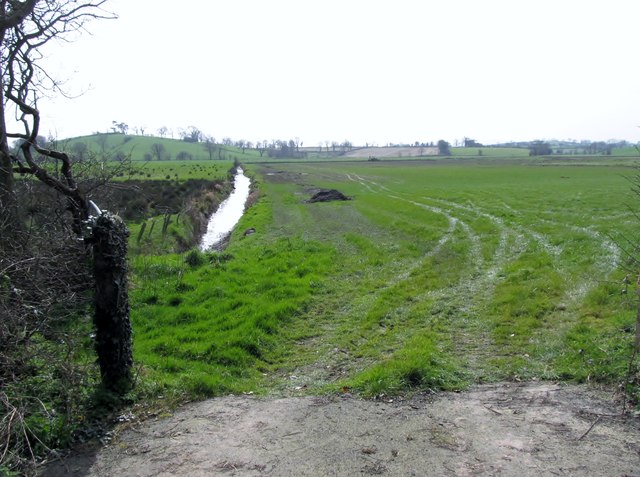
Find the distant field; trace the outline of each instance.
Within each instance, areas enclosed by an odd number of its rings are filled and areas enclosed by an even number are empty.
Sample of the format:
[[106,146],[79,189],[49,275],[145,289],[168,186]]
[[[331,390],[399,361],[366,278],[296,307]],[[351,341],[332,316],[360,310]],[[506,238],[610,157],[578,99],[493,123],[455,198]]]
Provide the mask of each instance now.
[[487,147],[477,148],[467,147],[469,148],[461,147],[452,147],[451,152],[452,156],[457,157],[480,156],[505,158],[522,157],[529,157],[529,150],[525,148],[517,148]]
[[372,157],[379,158],[394,158],[411,157],[434,156],[438,154],[438,147],[368,147],[366,148],[357,148],[344,154],[343,157],[364,158],[368,158]]
[[631,147],[621,148],[616,148],[612,151],[612,155],[621,156],[631,156],[640,159],[640,149],[636,146],[629,146]]
[[[134,259],[134,294],[132,298],[137,360],[145,364],[149,382],[202,395],[280,389],[296,392],[348,389],[368,395],[401,393],[411,389],[458,389],[472,382],[541,379],[621,381],[626,372],[633,338],[634,309],[633,288],[625,295],[626,256],[619,244],[634,236],[638,221],[628,207],[638,200],[629,194],[630,168],[600,167],[531,166],[527,163],[486,166],[468,163],[439,165],[418,161],[397,162],[253,165],[248,168],[258,179],[262,197],[241,221],[225,254]],[[305,201],[318,187],[335,188],[352,197],[351,201],[309,204]],[[242,231],[254,226],[257,233],[244,237]]]

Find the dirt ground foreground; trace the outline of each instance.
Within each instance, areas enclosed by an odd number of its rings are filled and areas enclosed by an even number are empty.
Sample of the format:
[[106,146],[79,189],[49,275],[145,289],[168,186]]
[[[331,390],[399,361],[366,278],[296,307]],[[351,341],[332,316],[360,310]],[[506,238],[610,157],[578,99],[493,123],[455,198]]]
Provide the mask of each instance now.
[[506,383],[476,387],[467,392],[417,396],[407,400],[365,401],[352,396],[265,398],[232,396],[186,405],[169,417],[146,421],[124,431],[108,446],[76,454],[49,466],[42,474],[48,476],[212,476],[347,476],[366,475],[415,476],[640,476],[640,423],[637,418],[620,416],[621,406],[612,401],[611,394],[581,386],[546,383]]

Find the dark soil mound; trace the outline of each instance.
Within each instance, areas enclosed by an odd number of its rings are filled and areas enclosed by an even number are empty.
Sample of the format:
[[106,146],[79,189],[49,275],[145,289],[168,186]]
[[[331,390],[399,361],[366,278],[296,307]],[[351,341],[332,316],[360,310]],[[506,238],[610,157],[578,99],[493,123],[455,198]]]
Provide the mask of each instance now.
[[314,194],[308,201],[310,203],[321,202],[338,201],[343,201],[351,199],[340,192],[334,189],[329,190],[321,190]]

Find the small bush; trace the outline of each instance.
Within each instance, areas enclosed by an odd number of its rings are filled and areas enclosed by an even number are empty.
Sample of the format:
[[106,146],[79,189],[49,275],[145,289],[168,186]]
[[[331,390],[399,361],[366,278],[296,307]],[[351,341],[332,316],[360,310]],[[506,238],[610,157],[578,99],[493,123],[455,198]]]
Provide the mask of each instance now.
[[191,267],[195,268],[201,266],[205,262],[205,258],[203,253],[196,249],[192,249],[192,250],[188,252],[185,256],[185,263]]

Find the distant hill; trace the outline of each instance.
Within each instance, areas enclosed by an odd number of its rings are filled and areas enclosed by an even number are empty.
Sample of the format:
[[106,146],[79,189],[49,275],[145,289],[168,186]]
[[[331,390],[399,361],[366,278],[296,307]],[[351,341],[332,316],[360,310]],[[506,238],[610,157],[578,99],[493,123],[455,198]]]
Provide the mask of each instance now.
[[102,133],[92,135],[73,138],[58,141],[56,147],[75,157],[85,154],[91,154],[114,160],[129,156],[133,161],[184,160],[240,160],[253,159],[260,156],[258,151],[247,149],[243,152],[240,148],[216,144],[211,147],[202,142],[189,142],[177,139],[148,136],[131,135],[119,133]]

